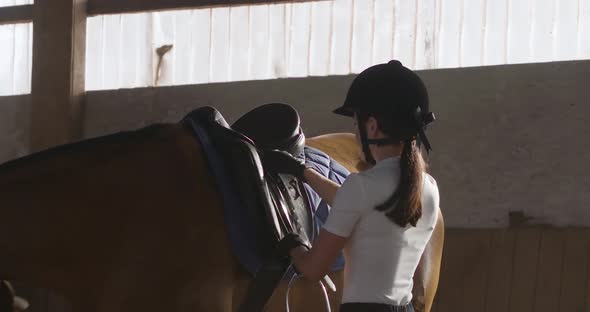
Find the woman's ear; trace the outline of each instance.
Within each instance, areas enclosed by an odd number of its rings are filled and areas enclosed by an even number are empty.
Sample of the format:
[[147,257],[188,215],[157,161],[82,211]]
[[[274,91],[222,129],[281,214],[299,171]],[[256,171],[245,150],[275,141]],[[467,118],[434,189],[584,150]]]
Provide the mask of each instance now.
[[371,117],[368,118],[366,125],[367,132],[367,136],[370,138],[374,138],[377,136],[378,132],[378,124],[376,118],[375,118],[371,116]]

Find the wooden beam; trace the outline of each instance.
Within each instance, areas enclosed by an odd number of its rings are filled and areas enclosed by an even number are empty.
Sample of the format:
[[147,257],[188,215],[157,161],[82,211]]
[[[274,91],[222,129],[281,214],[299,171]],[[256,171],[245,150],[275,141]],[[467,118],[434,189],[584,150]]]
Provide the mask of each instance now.
[[86,5],[87,0],[37,0],[33,9],[34,24],[33,37],[33,64],[32,69],[30,150],[34,152],[81,139],[82,135],[82,106],[85,88]]
[[17,5],[19,6],[0,7],[0,25],[8,24],[12,24],[32,22],[33,18],[33,5]]
[[[208,7],[213,7],[237,5],[243,5],[266,4],[275,3],[298,2],[304,2],[310,0],[88,0],[88,7],[87,12],[89,16],[96,15],[114,14],[129,13],[151,11],[158,11],[182,9],[190,9]],[[326,1],[324,0],[311,0],[314,1]]]

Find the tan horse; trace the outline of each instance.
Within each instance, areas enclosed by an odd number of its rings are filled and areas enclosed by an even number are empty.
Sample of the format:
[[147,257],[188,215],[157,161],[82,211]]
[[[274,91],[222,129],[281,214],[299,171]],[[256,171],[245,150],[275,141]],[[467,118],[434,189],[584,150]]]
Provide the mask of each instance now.
[[[178,125],[153,125],[137,131],[122,133],[63,146],[0,165],[0,279],[16,280],[29,286],[50,289],[64,296],[72,305],[73,311],[98,312],[200,311],[217,312],[235,311],[250,279],[232,255],[222,218],[221,201],[206,167],[200,145],[188,131]],[[416,275],[415,294],[418,304],[424,304],[428,312],[436,291],[442,248],[443,228],[441,219]],[[334,135],[310,139],[308,144],[324,150],[353,171],[362,167],[351,135]],[[323,301],[317,286],[300,279],[292,290],[291,311],[323,311]],[[286,286],[283,282],[269,304],[269,311],[284,311],[284,295]],[[331,275],[341,290],[341,271]],[[337,307],[339,292],[331,295],[332,306]]]

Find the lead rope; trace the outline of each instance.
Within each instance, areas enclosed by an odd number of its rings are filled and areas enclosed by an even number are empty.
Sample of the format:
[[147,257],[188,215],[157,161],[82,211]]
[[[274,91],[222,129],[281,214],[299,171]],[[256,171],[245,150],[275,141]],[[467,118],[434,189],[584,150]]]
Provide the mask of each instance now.
[[[289,297],[290,291],[295,281],[301,277],[299,274],[295,273],[289,282],[286,293],[286,312],[290,312],[289,299]],[[326,311],[331,312],[331,309],[329,299],[327,292],[327,290],[323,282],[320,280],[321,281],[318,281],[322,289],[322,293],[323,292],[326,305]],[[328,281],[331,282],[331,280]]]
[[295,280],[299,278],[299,276],[296,272],[289,281],[286,293],[286,312],[290,312],[289,301],[289,296],[291,288]]
[[326,305],[326,310],[329,312],[331,312],[331,309],[329,299],[326,288],[323,282],[320,279],[319,283],[322,289],[322,293],[323,292]]

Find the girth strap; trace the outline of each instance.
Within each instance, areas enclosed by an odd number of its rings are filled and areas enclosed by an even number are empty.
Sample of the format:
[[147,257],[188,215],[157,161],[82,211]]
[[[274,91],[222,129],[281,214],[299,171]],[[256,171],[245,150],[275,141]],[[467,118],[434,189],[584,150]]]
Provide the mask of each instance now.
[[273,254],[257,273],[256,275],[250,283],[243,301],[238,310],[240,312],[262,312],[268,301],[277,287],[278,285],[285,275],[291,263],[291,261],[275,253]]

